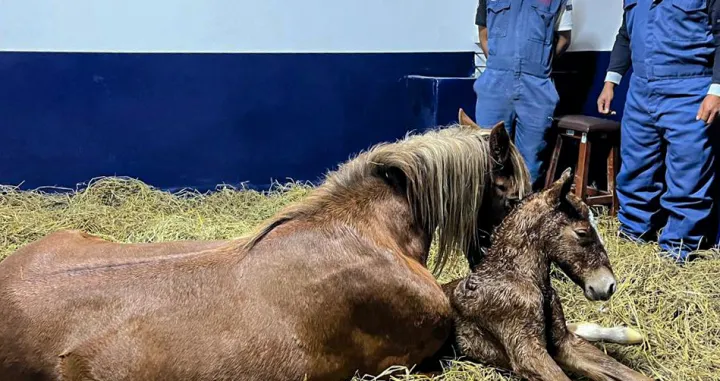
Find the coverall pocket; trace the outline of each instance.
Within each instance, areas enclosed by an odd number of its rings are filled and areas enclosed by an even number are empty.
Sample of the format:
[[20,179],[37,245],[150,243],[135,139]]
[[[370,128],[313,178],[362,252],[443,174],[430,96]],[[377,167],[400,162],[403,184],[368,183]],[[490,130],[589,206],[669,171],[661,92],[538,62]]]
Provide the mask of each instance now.
[[489,0],[487,3],[488,14],[487,15],[487,19],[488,37],[502,37],[506,36],[510,18],[509,11],[511,4],[510,0]]
[[671,0],[673,6],[671,10],[671,14],[667,19],[667,24],[672,40],[679,41],[702,41],[708,38],[708,33],[710,33],[710,24],[709,15],[707,9],[707,0]]
[[554,23],[557,10],[552,4],[556,2],[552,2],[549,4],[544,4],[544,2],[536,1],[532,5],[534,18],[527,24],[528,32],[528,38],[533,41],[539,42],[545,44],[549,44],[552,42],[554,33]]
[[637,0],[624,0],[623,3],[623,8],[626,12],[637,4]]

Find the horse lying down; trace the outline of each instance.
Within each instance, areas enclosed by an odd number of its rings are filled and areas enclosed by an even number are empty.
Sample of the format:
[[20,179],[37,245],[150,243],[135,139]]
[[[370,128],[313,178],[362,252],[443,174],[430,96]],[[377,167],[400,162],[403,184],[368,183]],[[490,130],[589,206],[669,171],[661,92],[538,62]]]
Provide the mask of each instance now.
[[[481,363],[510,370],[529,380],[570,380],[562,368],[594,380],[642,381],[651,379],[627,367],[604,353],[579,335],[603,339],[603,328],[585,325],[570,326],[577,334],[570,332],[564,318],[562,306],[550,282],[550,265],[553,261],[577,284],[581,287],[589,300],[608,300],[615,291],[616,283],[606,252],[595,229],[590,221],[589,208],[578,198],[569,192],[572,179],[569,168],[549,189],[530,196],[521,202],[497,228],[486,256],[467,277],[444,285],[444,290],[450,299],[454,312],[454,331],[449,346],[461,355]],[[626,342],[635,341],[634,333],[620,330],[620,336],[613,341]],[[605,328],[613,338],[617,329]]]
[[245,237],[219,242],[114,243],[79,231],[57,231],[23,247],[0,262],[0,380],[24,381],[99,380],[283,381],[288,380],[334,381],[352,378],[354,374],[377,374],[392,366],[411,366],[436,352],[449,336],[452,320],[450,302],[431,273],[427,262],[433,237],[437,236],[436,271],[442,271],[448,253],[474,246],[473,231],[491,231],[505,214],[505,206],[529,191],[527,168],[501,122],[486,133],[477,127],[451,126],[414,134],[396,142],[384,142],[363,152],[338,167],[309,195],[275,214]]

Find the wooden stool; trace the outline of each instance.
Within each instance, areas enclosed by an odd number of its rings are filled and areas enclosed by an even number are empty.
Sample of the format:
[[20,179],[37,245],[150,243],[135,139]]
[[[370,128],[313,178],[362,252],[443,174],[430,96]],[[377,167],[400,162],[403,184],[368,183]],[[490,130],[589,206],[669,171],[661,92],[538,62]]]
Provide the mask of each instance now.
[[[545,186],[549,187],[555,178],[559,158],[564,138],[570,138],[579,140],[579,148],[575,173],[575,179],[572,191],[589,205],[609,205],[611,215],[615,216],[618,208],[618,203],[615,190],[615,179],[620,166],[619,151],[619,139],[620,123],[615,121],[582,115],[567,115],[555,119],[555,127],[559,130],[546,177]],[[607,159],[607,190],[601,190],[587,186],[592,142],[598,139],[611,139],[611,145]]]

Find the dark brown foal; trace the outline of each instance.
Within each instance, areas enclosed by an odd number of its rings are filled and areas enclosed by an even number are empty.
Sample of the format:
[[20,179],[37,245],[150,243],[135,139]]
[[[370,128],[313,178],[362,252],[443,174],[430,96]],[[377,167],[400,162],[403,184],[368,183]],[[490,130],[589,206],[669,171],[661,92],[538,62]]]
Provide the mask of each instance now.
[[603,245],[591,221],[588,207],[569,191],[572,181],[570,170],[566,170],[553,186],[522,201],[493,234],[492,245],[485,257],[468,277],[444,285],[444,290],[451,300],[454,312],[454,334],[452,339],[456,352],[473,360],[493,366],[510,370],[529,380],[570,380],[562,368],[595,380],[633,381],[650,379],[613,359],[584,339],[568,331],[560,301],[552,287],[549,274],[551,262],[555,263],[577,284],[582,287],[588,300],[608,300],[615,291],[616,281]]

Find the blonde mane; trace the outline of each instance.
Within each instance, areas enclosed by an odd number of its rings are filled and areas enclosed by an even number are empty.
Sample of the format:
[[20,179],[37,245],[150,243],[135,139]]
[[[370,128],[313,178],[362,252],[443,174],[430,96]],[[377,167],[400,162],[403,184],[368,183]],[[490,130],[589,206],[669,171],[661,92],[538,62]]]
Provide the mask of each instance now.
[[[432,236],[437,232],[438,250],[434,269],[441,273],[451,252],[455,250],[465,252],[477,238],[477,221],[487,183],[493,180],[493,163],[488,141],[489,131],[457,124],[431,130],[421,134],[410,133],[397,142],[379,144],[341,165],[338,169],[327,174],[324,182],[303,200],[280,211],[246,239],[244,249],[249,250],[274,228],[285,222],[319,213],[331,198],[337,200],[337,194],[351,192],[364,180],[379,173],[377,169],[390,168],[400,170],[407,179],[407,200],[413,212],[428,229],[427,233]],[[514,170],[513,176],[519,185],[528,183],[529,175],[523,159],[511,143],[510,154]]]

